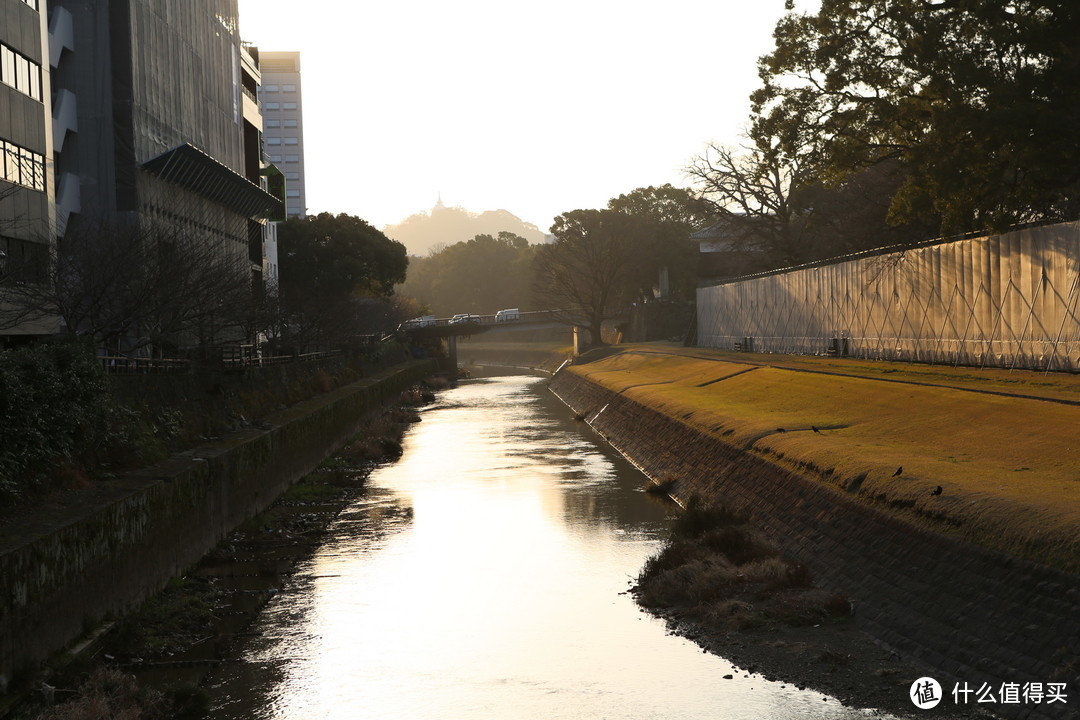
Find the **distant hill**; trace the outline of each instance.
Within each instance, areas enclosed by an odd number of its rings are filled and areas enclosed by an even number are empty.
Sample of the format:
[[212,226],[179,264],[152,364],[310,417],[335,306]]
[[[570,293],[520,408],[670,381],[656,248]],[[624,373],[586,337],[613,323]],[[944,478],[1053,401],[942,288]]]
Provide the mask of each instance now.
[[525,238],[532,244],[545,242],[547,238],[543,231],[533,224],[525,222],[506,210],[499,210],[474,213],[460,207],[447,207],[440,201],[428,212],[423,212],[412,215],[396,225],[389,225],[383,228],[383,234],[405,245],[409,254],[424,256],[432,249],[470,240],[478,234],[497,236],[500,231],[507,231]]

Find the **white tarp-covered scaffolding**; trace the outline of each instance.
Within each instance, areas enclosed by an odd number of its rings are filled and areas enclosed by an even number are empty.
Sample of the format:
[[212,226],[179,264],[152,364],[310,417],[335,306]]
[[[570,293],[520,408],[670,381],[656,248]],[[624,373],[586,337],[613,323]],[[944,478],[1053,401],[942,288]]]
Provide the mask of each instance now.
[[1018,230],[1001,235],[933,243],[901,249],[867,252],[845,259],[735,280],[697,290],[697,329],[699,346],[784,353],[851,355],[864,358],[1047,370],[1080,370],[1080,221]]

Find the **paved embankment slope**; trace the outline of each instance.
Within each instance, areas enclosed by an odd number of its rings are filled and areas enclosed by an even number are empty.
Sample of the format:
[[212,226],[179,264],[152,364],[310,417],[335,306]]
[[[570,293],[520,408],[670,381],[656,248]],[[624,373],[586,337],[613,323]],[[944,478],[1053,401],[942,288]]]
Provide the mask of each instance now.
[[562,371],[551,387],[615,445],[654,476],[676,479],[675,494],[683,499],[695,495],[744,508],[798,560],[809,565],[823,583],[850,594],[863,627],[896,648],[915,653],[957,680],[972,682],[1067,681],[1074,693],[1080,692],[1080,588],[1078,538],[1080,504],[1080,458],[1077,439],[1080,416],[1080,378],[828,359],[746,355],[654,346],[639,346]]

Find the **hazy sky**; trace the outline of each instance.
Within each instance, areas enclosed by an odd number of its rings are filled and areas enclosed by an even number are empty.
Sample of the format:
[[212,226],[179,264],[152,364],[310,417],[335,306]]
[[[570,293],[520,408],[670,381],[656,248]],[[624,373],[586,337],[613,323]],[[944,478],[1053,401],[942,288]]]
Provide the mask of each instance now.
[[353,0],[240,0],[241,37],[265,50],[301,51],[308,210],[355,213],[380,228],[432,207],[440,192],[445,203],[476,211],[505,209],[547,231],[555,215],[572,209],[603,207],[609,198],[645,185],[685,184],[681,170],[710,140],[737,143],[749,114],[748,94],[757,86],[756,59],[772,48],[771,32],[783,10],[783,0],[546,0],[534,3],[492,0],[358,2]]

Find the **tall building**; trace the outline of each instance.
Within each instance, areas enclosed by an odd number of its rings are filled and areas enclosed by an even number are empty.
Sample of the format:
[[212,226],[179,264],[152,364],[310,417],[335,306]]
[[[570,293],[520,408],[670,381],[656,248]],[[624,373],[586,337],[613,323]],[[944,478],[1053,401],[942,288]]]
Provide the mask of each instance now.
[[[63,248],[80,221],[103,218],[140,225],[156,223],[210,240],[233,261],[239,277],[257,289],[263,284],[266,217],[281,207],[281,201],[265,191],[261,145],[262,119],[257,98],[260,76],[257,51],[242,47],[238,33],[237,0],[109,0],[53,0],[51,10],[53,81],[56,103],[58,199],[57,222]],[[24,3],[28,0],[0,0],[6,5]]]
[[271,163],[279,167],[285,175],[286,189],[286,212],[288,217],[306,217],[306,202],[300,56],[299,52],[273,52],[263,51],[260,56],[263,83],[260,94],[264,120],[264,136],[265,150]]
[[55,333],[57,325],[55,318],[36,315],[30,321],[15,322],[20,313],[19,305],[9,291],[13,283],[43,281],[55,243],[53,224],[54,193],[52,111],[49,89],[48,26],[43,0],[0,0],[0,312],[9,322],[0,322],[0,347],[36,336]]

